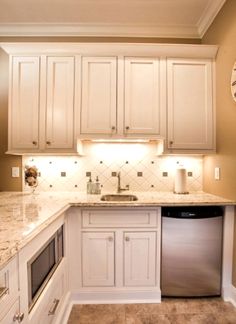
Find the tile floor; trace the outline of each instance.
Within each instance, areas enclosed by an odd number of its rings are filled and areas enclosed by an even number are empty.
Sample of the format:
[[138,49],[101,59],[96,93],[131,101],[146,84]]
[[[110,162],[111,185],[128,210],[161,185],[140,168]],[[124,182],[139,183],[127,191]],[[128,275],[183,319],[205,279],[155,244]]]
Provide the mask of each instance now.
[[236,309],[230,302],[224,302],[219,298],[181,299],[173,299],[165,298],[161,304],[132,304],[100,305],[74,305],[73,307],[67,324],[190,324],[236,324]]

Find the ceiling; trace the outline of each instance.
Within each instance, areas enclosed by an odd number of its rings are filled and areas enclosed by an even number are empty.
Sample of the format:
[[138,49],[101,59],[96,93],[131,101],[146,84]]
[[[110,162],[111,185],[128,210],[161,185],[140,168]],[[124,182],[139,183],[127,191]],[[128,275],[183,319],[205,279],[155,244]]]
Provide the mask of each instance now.
[[212,22],[226,0],[19,0],[0,0],[0,36],[115,36],[148,37],[201,38]]

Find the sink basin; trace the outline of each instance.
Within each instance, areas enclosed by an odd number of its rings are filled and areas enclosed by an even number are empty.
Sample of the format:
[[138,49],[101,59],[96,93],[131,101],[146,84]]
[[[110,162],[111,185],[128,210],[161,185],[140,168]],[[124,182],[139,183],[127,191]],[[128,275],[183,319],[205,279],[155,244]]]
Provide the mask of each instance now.
[[101,201],[136,201],[138,200],[137,196],[133,195],[125,194],[127,195],[117,194],[106,194],[108,195],[104,195],[101,197]]

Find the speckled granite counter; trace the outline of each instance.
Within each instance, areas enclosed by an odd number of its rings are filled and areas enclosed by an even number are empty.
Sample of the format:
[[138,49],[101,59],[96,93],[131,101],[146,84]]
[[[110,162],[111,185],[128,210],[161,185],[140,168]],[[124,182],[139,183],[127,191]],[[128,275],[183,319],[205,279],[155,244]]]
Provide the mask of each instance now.
[[0,269],[25,245],[43,229],[56,219],[59,215],[71,206],[90,207],[109,207],[113,206],[128,207],[145,207],[187,205],[235,205],[235,202],[205,193],[201,192],[193,193],[186,195],[178,195],[168,192],[131,192],[138,196],[138,201],[130,202],[105,202],[100,201],[100,195],[87,195],[83,193],[69,192],[54,192],[30,194],[28,193],[12,193],[4,192],[0,194]]

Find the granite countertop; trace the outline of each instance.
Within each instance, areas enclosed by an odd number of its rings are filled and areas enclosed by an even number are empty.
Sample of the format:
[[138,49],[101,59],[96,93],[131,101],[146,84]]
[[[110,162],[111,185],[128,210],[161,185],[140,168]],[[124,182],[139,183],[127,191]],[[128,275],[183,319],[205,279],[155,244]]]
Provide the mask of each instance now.
[[0,197],[0,269],[24,246],[38,234],[42,230],[55,220],[61,213],[67,210],[70,206],[89,207],[110,207],[114,206],[125,207],[142,207],[173,206],[196,205],[235,205],[236,202],[232,201],[216,196],[202,192],[195,192],[184,195],[177,195],[170,192],[129,192],[129,194],[134,194],[138,196],[138,201],[128,202],[108,202],[100,201],[101,195],[88,195],[84,193],[76,192],[45,192],[32,194],[25,192],[1,192]]

